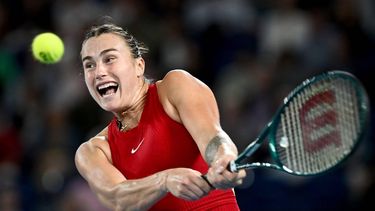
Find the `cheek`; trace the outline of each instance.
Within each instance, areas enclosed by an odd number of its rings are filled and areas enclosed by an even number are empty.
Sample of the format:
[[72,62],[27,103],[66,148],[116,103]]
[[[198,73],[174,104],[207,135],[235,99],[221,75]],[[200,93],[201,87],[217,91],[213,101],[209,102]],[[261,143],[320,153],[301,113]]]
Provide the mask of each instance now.
[[93,82],[92,77],[90,77],[90,75],[85,73],[84,76],[85,83],[91,95],[92,94],[93,94],[95,90],[94,84],[94,80]]
[[88,89],[89,87],[90,89],[89,83],[90,85],[90,78],[86,75],[88,74],[84,74],[84,77],[85,83]]

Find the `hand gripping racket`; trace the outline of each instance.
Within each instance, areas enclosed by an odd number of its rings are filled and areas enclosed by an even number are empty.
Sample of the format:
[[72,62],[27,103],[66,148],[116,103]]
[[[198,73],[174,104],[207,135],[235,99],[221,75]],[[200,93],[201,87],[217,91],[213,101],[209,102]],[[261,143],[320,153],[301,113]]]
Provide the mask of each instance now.
[[[364,88],[359,81],[359,80],[349,73],[341,71],[330,71],[306,80],[292,91],[285,99],[278,111],[256,139],[237,157],[237,159],[231,162],[229,167],[232,172],[244,169],[264,167],[283,171],[291,174],[304,176],[320,174],[336,166],[345,160],[354,150],[364,135],[369,115],[369,104],[368,97]],[[252,155],[263,143],[268,135],[268,145],[273,163],[257,162],[249,163],[245,160]]]

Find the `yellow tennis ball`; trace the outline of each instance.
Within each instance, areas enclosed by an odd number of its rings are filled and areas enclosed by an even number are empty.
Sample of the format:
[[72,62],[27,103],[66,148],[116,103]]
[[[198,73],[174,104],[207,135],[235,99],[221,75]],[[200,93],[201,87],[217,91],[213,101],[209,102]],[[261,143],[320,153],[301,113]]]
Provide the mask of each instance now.
[[64,54],[64,44],[60,37],[53,33],[49,32],[39,34],[33,39],[32,44],[32,52],[35,59],[42,63],[47,64],[52,64],[56,63],[60,61]]

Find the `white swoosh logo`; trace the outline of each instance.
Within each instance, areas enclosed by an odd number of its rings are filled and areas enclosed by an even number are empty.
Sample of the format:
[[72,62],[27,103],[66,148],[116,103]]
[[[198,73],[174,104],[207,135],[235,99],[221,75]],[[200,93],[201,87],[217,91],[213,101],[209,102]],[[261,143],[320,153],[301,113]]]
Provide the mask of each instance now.
[[144,140],[144,137],[141,142],[140,142],[136,148],[132,148],[131,153],[132,154],[134,154],[139,148],[142,144]]

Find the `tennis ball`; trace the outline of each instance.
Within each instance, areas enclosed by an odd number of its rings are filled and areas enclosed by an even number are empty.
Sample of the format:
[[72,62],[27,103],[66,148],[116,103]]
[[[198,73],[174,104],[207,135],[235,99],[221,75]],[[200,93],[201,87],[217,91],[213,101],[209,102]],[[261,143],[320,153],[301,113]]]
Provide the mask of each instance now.
[[32,52],[35,59],[40,62],[46,64],[52,64],[56,63],[60,61],[64,54],[64,44],[60,37],[53,33],[49,32],[44,32],[46,33],[37,34],[39,35],[35,36],[32,42]]

